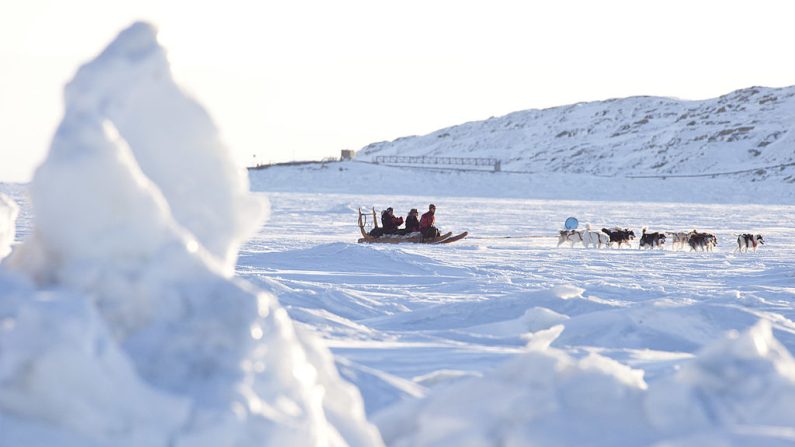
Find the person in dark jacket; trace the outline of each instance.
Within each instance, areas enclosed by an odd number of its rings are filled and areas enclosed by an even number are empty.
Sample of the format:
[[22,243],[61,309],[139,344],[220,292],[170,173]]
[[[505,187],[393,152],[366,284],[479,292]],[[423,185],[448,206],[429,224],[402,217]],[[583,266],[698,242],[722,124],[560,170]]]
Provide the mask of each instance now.
[[418,209],[411,209],[405,221],[405,231],[407,234],[410,233],[420,231],[420,224],[418,218]]
[[429,204],[429,211],[423,214],[420,220],[419,228],[422,233],[424,238],[434,238],[440,236],[440,231],[434,226],[435,222],[435,212],[436,208],[434,204]]
[[389,207],[383,212],[381,216],[383,232],[385,234],[394,234],[399,233],[398,227],[403,224],[403,218],[401,217],[394,216],[393,212],[393,208]]

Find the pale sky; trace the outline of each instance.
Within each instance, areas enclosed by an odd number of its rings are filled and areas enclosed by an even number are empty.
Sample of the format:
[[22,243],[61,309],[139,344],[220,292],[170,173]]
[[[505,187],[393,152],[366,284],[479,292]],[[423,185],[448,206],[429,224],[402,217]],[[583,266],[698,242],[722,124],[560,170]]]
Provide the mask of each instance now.
[[795,3],[784,1],[546,1],[471,1],[435,0],[387,2],[374,0],[216,1],[0,0],[0,181],[26,181],[46,155],[53,133],[63,113],[62,90],[80,65],[94,58],[120,31],[139,19],[156,24],[179,83],[208,109],[240,164],[338,156],[341,148],[358,149],[371,142],[428,133],[439,128],[521,110],[635,95],[657,95],[700,100],[754,85],[777,87],[795,85],[795,69],[793,15]]

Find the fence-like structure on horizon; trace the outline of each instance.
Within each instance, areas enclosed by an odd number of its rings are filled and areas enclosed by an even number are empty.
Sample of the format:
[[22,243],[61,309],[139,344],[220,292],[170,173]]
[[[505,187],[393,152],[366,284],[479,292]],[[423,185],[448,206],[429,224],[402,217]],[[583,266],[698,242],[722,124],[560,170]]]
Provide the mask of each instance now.
[[442,157],[420,156],[376,156],[373,161],[377,164],[394,165],[421,165],[438,167],[443,168],[460,168],[462,169],[482,167],[491,167],[494,172],[499,172],[501,169],[501,161],[497,159],[493,158],[457,157]]

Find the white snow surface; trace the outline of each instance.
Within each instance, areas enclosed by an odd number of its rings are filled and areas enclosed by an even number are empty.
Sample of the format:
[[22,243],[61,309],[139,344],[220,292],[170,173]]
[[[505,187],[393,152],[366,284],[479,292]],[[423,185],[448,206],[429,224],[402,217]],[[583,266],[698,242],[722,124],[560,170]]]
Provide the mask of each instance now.
[[258,191],[285,192],[325,192],[355,194],[387,194],[412,195],[432,201],[438,196],[562,200],[580,200],[655,203],[659,202],[721,204],[795,204],[795,186],[777,177],[754,181],[752,174],[744,174],[703,178],[629,178],[618,176],[600,176],[554,172],[527,173],[467,171],[389,166],[353,161],[349,162],[315,163],[298,166],[277,166],[251,171],[251,189]]
[[[441,389],[430,398],[400,405],[379,415],[378,420],[388,444],[398,446],[432,446],[436,445],[575,446],[649,445],[660,440],[681,442],[687,445],[702,445],[687,440],[699,437],[715,440],[714,446],[726,439],[739,445],[785,444],[794,441],[795,412],[791,404],[795,396],[795,361],[784,347],[772,337],[769,322],[763,321],[741,334],[734,332],[708,346],[678,372],[649,386],[643,379],[644,372],[595,353],[577,359],[558,349],[531,350],[501,365],[482,379],[468,379]],[[753,428],[767,428],[768,434],[754,433]]]
[[[274,292],[293,318],[320,334],[331,346],[341,372],[361,389],[369,413],[388,445],[629,445],[791,445],[795,440],[795,413],[790,406],[795,368],[789,353],[795,348],[795,298],[793,206],[777,204],[706,203],[525,199],[440,195],[434,197],[398,194],[406,184],[429,182],[443,186],[446,179],[469,174],[380,168],[388,174],[376,188],[395,187],[390,195],[270,192],[273,220],[242,249],[237,273]],[[570,215],[597,228],[618,225],[638,229],[647,224],[653,231],[682,231],[694,228],[717,233],[719,244],[714,252],[655,250],[613,249],[556,248],[556,232]],[[400,216],[431,201],[437,205],[437,221],[443,230],[470,232],[470,238],[445,246],[357,244],[356,208],[393,206]],[[371,178],[349,175],[359,164],[329,164],[327,168],[293,167],[293,184],[276,168],[251,173],[254,187],[307,188],[308,172],[317,173],[318,191],[327,185],[325,176],[347,176],[341,188],[366,187]],[[767,243],[755,253],[734,253],[738,232],[764,233]],[[691,190],[708,190],[711,180],[691,181]],[[554,184],[539,189],[553,192]]]
[[[26,237],[1,264],[0,281],[0,445],[143,445],[152,446],[355,445],[366,446],[382,444],[377,430],[365,420],[362,399],[354,387],[340,379],[328,350],[312,335],[297,329],[273,296],[230,274],[245,229],[259,226],[263,200],[247,193],[245,174],[231,165],[205,110],[181,94],[168,76],[168,67],[152,27],[140,22],[127,29],[95,60],[82,68],[67,88],[65,114],[44,164],[39,168],[29,189],[33,219],[22,224]],[[174,153],[196,148],[176,166]],[[25,189],[10,187],[6,190],[24,201]],[[13,209],[4,199],[3,211]]]
[[[236,274],[277,296],[292,319],[330,345],[338,371],[362,392],[367,413],[389,445],[525,445],[786,446],[795,442],[795,416],[791,407],[794,367],[789,353],[795,349],[795,277],[793,273],[795,206],[783,204],[702,203],[595,200],[604,190],[582,200],[479,197],[441,194],[433,197],[399,194],[406,185],[425,181],[444,186],[451,173],[381,168],[400,177],[384,176],[380,188],[396,187],[390,194],[371,194],[268,192],[273,217],[241,250]],[[720,241],[714,252],[626,249],[556,248],[555,233],[568,215],[597,228],[614,225],[672,231],[694,229],[716,232]],[[402,245],[398,246],[357,245],[356,208],[393,206],[401,215],[413,207],[423,208],[429,200],[437,204],[438,223],[443,230],[471,232],[470,238],[445,246]],[[316,172],[316,189],[323,190],[327,176],[349,175],[362,164],[343,164],[308,170],[294,167],[292,179],[272,169],[252,173],[252,184],[266,189],[272,180],[279,188],[307,188]],[[736,233],[760,231],[768,242],[755,253],[734,253]],[[23,188],[6,186],[4,190],[22,205],[17,233],[23,238],[32,234]],[[346,187],[366,189],[371,178],[353,176]],[[691,190],[708,191],[711,180],[691,181]],[[560,184],[549,183],[530,192],[553,192]],[[328,420],[334,420],[327,406],[344,401],[333,398],[325,406]],[[496,183],[494,192],[510,188]],[[277,179],[262,178],[276,172]]]

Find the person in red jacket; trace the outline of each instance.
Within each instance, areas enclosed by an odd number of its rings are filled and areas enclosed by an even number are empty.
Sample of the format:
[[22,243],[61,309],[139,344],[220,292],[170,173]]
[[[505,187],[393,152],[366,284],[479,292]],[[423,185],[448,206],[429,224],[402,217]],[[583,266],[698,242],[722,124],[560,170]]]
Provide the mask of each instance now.
[[385,234],[394,234],[399,233],[398,227],[403,224],[403,218],[401,217],[394,216],[393,212],[393,208],[389,207],[383,212],[381,216],[383,232]]
[[424,238],[434,238],[439,236],[440,234],[439,230],[434,226],[435,222],[435,212],[436,208],[434,204],[429,204],[429,211],[422,215],[420,221],[419,228],[422,233]]

